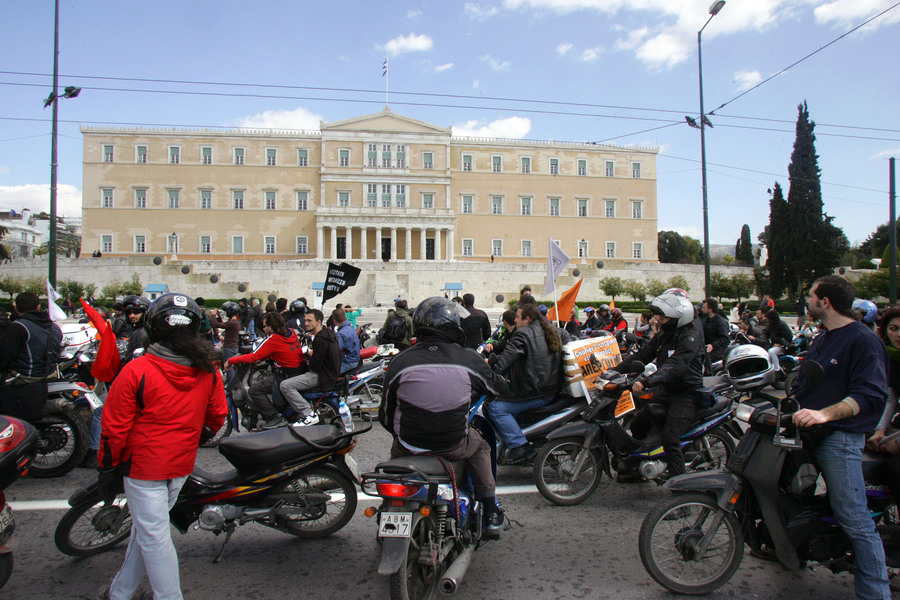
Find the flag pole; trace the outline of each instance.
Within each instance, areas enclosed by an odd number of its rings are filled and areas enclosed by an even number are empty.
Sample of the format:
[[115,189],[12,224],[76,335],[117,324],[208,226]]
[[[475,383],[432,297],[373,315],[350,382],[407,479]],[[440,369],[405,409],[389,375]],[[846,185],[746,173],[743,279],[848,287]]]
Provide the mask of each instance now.
[[385,102],[387,107],[389,104],[389,57],[390,56],[386,55],[385,63],[385,79],[386,83],[385,88]]

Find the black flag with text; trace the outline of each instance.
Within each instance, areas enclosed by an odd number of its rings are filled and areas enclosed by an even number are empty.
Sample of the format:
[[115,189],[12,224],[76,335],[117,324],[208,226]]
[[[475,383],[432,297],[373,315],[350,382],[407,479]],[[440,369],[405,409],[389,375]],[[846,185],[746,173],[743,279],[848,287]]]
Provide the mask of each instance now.
[[332,298],[340,294],[348,288],[355,285],[362,270],[345,262],[338,265],[330,262],[323,293],[323,304]]

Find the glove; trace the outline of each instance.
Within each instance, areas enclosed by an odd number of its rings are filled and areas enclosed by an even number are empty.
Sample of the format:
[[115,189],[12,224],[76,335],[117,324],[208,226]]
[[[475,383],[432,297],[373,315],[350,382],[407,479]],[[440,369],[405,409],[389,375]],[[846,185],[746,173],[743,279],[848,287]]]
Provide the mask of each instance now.
[[117,495],[124,492],[123,478],[117,467],[100,469],[97,482],[97,490],[99,498],[108,504],[115,500]]
[[601,378],[608,380],[612,380],[621,377],[620,373],[614,370],[608,370],[601,373]]
[[201,431],[199,442],[201,445],[206,443],[210,441],[214,436],[217,433],[208,426],[204,425]]

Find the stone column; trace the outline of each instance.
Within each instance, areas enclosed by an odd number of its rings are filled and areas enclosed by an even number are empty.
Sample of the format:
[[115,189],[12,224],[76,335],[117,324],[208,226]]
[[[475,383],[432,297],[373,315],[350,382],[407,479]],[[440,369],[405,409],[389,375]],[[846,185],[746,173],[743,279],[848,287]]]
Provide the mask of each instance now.
[[406,261],[412,260],[412,228],[407,227],[404,228],[405,238],[405,255],[404,257]]
[[375,254],[376,260],[381,261],[383,256],[381,255],[382,249],[382,228],[379,224],[375,229],[376,234],[375,247]]
[[316,256],[318,260],[322,260],[324,257],[324,249],[323,245],[324,241],[323,225],[317,225],[317,251]]
[[447,260],[455,260],[455,250],[454,246],[455,242],[454,229],[449,227],[447,234]]
[[346,260],[352,260],[352,248],[353,250],[352,241],[352,233],[353,229],[352,226],[346,227]]
[[370,258],[368,254],[367,239],[368,227],[360,227],[361,236],[360,245],[360,258],[363,260],[367,260]]
[[441,242],[441,229],[436,227],[435,230],[435,239],[434,243],[435,253],[435,261],[442,261]]
[[425,261],[426,259],[426,248],[427,228],[423,226],[420,229],[420,260]]
[[337,227],[331,227],[330,255],[331,260],[336,259],[337,255]]
[[391,252],[390,256],[392,262],[397,260],[397,227],[390,227],[391,235]]

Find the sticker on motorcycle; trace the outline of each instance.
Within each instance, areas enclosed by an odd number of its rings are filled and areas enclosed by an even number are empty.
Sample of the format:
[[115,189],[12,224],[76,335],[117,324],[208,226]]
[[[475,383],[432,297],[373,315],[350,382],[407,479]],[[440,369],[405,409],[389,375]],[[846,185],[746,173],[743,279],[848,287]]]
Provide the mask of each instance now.
[[614,415],[617,418],[635,410],[636,406],[630,390],[624,390],[619,399],[615,410]]
[[408,512],[382,512],[378,533],[379,537],[394,537],[405,538],[410,536],[412,513]]

